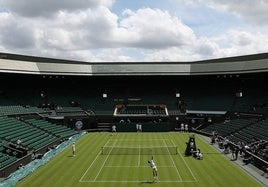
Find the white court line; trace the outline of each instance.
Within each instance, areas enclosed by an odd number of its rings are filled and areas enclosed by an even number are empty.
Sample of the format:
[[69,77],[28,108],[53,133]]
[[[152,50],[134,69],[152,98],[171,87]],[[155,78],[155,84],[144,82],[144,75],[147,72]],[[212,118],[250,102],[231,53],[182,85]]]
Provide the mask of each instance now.
[[[148,166],[104,166],[105,169],[106,167],[109,168],[146,168],[144,167],[148,168]],[[157,166],[157,168],[168,168],[169,167],[174,168],[173,164],[172,166]]]
[[[123,183],[121,182],[126,183],[141,183],[152,182],[148,180],[144,181],[140,181],[136,180],[135,181],[125,180],[100,180],[96,181],[83,181],[81,182],[90,183]],[[189,180],[183,181],[168,180],[162,181],[163,180],[156,182],[156,184],[159,183],[194,183],[198,181]]]
[[[107,160],[108,159],[111,152],[113,148],[112,148],[108,154],[101,167],[98,172],[93,181],[97,181],[96,180],[104,166]],[[116,142],[115,140],[114,144],[114,146]],[[108,141],[107,140],[107,142],[108,142]]]
[[[180,156],[184,162],[186,166],[195,180],[197,182],[198,181],[192,171],[187,163],[181,154],[179,150],[178,151]],[[176,145],[173,140],[173,138],[169,133],[169,135],[171,138],[171,142],[172,142],[175,147]]]
[[[169,155],[173,164],[173,165],[176,169],[176,171],[181,181],[182,181],[182,178],[178,170],[178,168],[177,168],[173,159],[171,156],[171,153],[170,152],[168,149],[169,148],[167,148],[168,152],[170,153],[170,155]],[[168,147],[166,142],[165,140],[164,143],[164,144]]]
[[138,166],[140,166],[140,156],[141,158],[140,151],[140,144],[139,147],[139,151],[138,162]]
[[[83,182],[83,180],[82,180],[92,166],[100,155],[101,155],[101,150],[97,155],[96,157],[91,164],[87,169],[80,179],[79,182]],[[106,145],[110,140],[109,138],[108,141],[104,144]]]
[[82,180],[92,166],[95,162],[101,153],[101,151],[100,151],[94,160],[91,164],[87,169],[80,179],[79,182],[85,182]]
[[[91,183],[142,183],[151,182],[147,180],[148,181],[142,180],[144,181],[133,180],[135,181],[125,180],[96,180],[101,170],[106,167],[138,167],[136,166],[104,166],[104,165],[106,161],[109,156],[109,154],[108,154],[106,159],[103,165],[98,174],[95,178],[94,181],[90,180],[82,180],[92,166],[100,155],[101,153],[101,151],[100,151],[97,156],[88,168],[79,181],[79,182],[86,183],[84,182]],[[197,182],[197,181],[191,170],[183,158],[182,155],[180,155],[182,158],[187,167],[190,171],[195,180],[184,180],[186,181],[180,180],[172,180],[158,181],[158,183],[192,183]],[[174,168],[174,162],[172,157],[170,156],[172,158],[173,164],[172,166],[156,166],[159,167],[170,167]],[[171,141],[168,139],[155,139],[158,140],[167,140]],[[109,139],[104,146],[110,142],[110,139]],[[175,146],[175,143],[171,140],[174,146]],[[147,166],[138,166],[141,167],[149,167]],[[167,143],[165,142],[164,142],[165,144]],[[176,165],[175,168],[177,168]]]
[[168,139],[154,139],[144,140],[130,139],[111,139],[111,141],[133,141],[138,142],[136,141],[140,142],[138,141],[143,142],[151,141],[162,140],[160,141],[166,140],[170,140]]

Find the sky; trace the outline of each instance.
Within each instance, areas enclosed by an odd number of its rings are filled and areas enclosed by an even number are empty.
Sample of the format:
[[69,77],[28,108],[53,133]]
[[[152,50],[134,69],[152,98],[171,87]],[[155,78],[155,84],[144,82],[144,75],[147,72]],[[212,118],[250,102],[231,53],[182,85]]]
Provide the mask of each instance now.
[[185,62],[244,55],[268,52],[268,0],[234,0],[230,1],[216,0],[44,0],[0,0],[0,52],[73,60],[92,62],[145,62],[174,61]]

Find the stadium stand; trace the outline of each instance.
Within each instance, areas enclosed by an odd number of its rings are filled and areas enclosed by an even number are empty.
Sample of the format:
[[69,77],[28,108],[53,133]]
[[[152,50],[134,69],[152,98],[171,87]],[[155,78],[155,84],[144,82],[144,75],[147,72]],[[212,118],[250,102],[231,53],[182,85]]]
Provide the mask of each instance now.
[[232,119],[234,120],[226,121],[225,121],[221,123],[214,123],[201,130],[210,133],[214,131],[218,132],[221,136],[228,136],[232,135],[236,133],[242,129],[247,127],[250,125],[255,123],[256,119]]
[[57,125],[54,124],[47,121],[42,120],[30,119],[28,120],[26,120],[24,121],[34,126],[52,134],[60,138],[67,137],[68,137],[77,133],[76,131],[65,126]]
[[[2,66],[0,77],[2,82],[0,90],[0,167],[8,176],[13,170],[6,170],[7,166],[23,155],[20,149],[12,147],[18,139],[22,140],[21,147],[26,149],[28,153],[43,154],[50,148],[83,130],[90,131],[111,131],[111,126],[115,124],[118,132],[135,132],[137,123],[141,123],[144,132],[159,132],[176,131],[182,122],[189,125],[189,130],[211,136],[212,131],[216,131],[220,136],[229,138],[235,143],[240,141],[251,142],[253,137],[258,141],[262,141],[262,148],[255,154],[263,158],[268,135],[268,87],[265,86],[268,78],[266,63],[268,58],[267,54],[203,61],[184,63],[174,62],[164,63],[130,63],[126,65],[122,63],[115,63],[112,69],[108,63],[96,63],[76,62],[54,59],[6,54],[5,60],[16,60],[16,63],[35,63],[39,70],[19,70],[20,66],[8,71]],[[88,65],[92,70],[91,74],[84,74],[83,68],[78,68],[81,72],[72,69],[75,62],[79,65]],[[64,64],[68,71],[57,69],[57,63]],[[184,71],[183,67],[190,64],[189,71]],[[47,67],[56,67],[52,71]],[[216,68],[215,62],[220,68]],[[33,83],[33,78],[37,83]]]

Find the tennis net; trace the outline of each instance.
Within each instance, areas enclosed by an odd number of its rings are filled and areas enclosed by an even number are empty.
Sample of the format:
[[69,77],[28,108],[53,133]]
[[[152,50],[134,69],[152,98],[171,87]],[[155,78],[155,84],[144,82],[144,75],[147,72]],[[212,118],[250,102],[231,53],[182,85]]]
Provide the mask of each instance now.
[[153,146],[147,147],[141,146],[143,147],[139,147],[113,146],[103,146],[101,149],[101,154],[106,155],[173,155],[178,154],[177,147],[178,146]]

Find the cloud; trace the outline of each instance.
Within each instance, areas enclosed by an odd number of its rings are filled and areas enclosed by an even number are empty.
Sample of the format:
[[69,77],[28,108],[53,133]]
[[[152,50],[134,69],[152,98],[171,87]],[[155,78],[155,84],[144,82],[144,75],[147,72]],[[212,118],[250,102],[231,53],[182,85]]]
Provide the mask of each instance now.
[[[124,47],[131,48],[144,48],[157,49],[186,45],[194,40],[195,37],[193,32],[189,27],[185,25],[177,18],[171,16],[168,12],[157,9],[140,9],[136,12],[129,10],[124,11],[124,15],[121,19],[107,8],[105,7],[100,7],[93,9],[89,9],[79,12],[75,12],[59,11],[53,20],[41,18],[29,19],[25,18],[23,19],[18,17],[21,23],[25,25],[25,29],[28,28],[29,32],[27,33],[36,33],[37,43],[44,47],[59,50],[79,50],[83,49],[116,48]],[[9,28],[4,22],[3,27],[6,27],[6,30],[12,30],[14,36],[19,31],[13,28]],[[13,18],[15,15],[9,14],[10,19],[13,19],[12,25],[19,25]],[[26,24],[27,22],[32,25]],[[11,36],[6,38],[12,38]]]
[[[112,49],[131,48],[135,49],[140,48],[157,49],[168,48],[174,46],[182,46],[192,42],[195,36],[192,30],[176,17],[172,17],[168,12],[157,9],[146,8],[135,11],[125,10],[120,18],[116,14],[112,13],[108,7],[100,6],[93,8],[77,12],[73,12],[62,10],[56,12],[53,19],[42,17],[24,17],[12,12],[0,12],[0,17],[1,21],[0,26],[0,44],[11,50],[18,49],[21,51],[32,48],[35,54],[36,50],[45,51],[41,53],[48,54],[50,50],[53,57],[57,52],[60,56],[65,50],[67,54],[71,51],[84,51],[98,49],[103,49],[104,53],[107,54],[107,49],[114,50]],[[117,51],[118,60],[129,60],[134,59],[123,54],[119,55]],[[100,58],[100,53],[96,59],[103,59],[105,55]],[[73,54],[81,54],[78,52],[73,52]],[[116,55],[110,55],[114,57]]]
[[44,26],[40,25],[37,25],[37,28],[41,29],[42,34],[40,39],[44,45],[58,49],[62,49],[79,50],[83,49],[108,48],[112,46],[111,39],[111,33],[117,26],[117,16],[109,11],[106,7],[100,7],[93,10],[92,9],[88,9],[82,12],[77,13],[73,13],[67,12],[62,11],[58,13],[53,21],[47,20],[46,21]]
[[19,19],[17,19],[6,13],[2,13],[0,17],[0,44],[1,44],[7,48],[11,48],[15,49],[20,48],[33,48],[35,45],[35,38],[33,30],[31,29],[31,25],[18,18]]
[[130,56],[126,55],[124,55],[124,50],[122,49],[116,48],[118,49],[109,49],[101,50],[101,51],[96,53],[95,58],[96,58],[95,61],[107,61],[108,58],[109,60],[109,62],[119,62],[117,61],[124,62],[131,62],[136,61],[138,60]]
[[[4,0],[0,0],[0,9],[9,11],[0,11],[0,47],[1,51],[8,51],[13,53],[17,53],[58,58],[91,61],[188,61],[239,55],[262,52],[267,52],[268,47],[267,34],[267,30],[259,31],[240,26],[240,28],[230,24],[228,28],[221,26],[219,30],[217,23],[207,21],[206,17],[202,18],[202,28],[198,25],[187,25],[184,20],[170,13],[170,11],[153,8],[142,8],[135,10],[127,9],[123,10],[121,14],[115,14],[111,8],[112,0],[79,0],[73,5],[74,1],[69,1],[65,0],[58,2],[49,0],[43,7],[39,4],[41,0],[18,1],[16,6],[15,1]],[[221,11],[232,12],[231,3],[208,0],[208,6]],[[186,6],[195,6],[194,10],[198,10],[198,6],[205,6],[203,0],[199,0],[195,5],[189,0]],[[234,10],[240,12],[239,15],[246,11],[235,9],[235,5],[232,5]],[[211,11],[209,16],[213,17],[215,11]],[[219,31],[214,33],[214,26]],[[204,11],[200,11],[198,15],[202,15]],[[186,0],[176,0],[181,2]],[[30,3],[33,7],[28,7]],[[224,13],[219,16],[225,16]],[[203,29],[201,32],[197,29]]]
[[201,59],[202,56],[202,60],[204,57],[208,58],[212,58],[210,57],[216,56],[220,49],[219,48],[219,44],[209,38],[201,38],[197,40],[196,41],[193,47],[193,53],[198,54]]
[[194,34],[191,28],[185,25],[177,18],[170,15],[167,11],[163,11],[159,9],[143,8],[145,9],[140,9],[135,12],[128,9],[124,11],[123,15],[125,16],[120,23],[120,26],[124,29],[128,36],[126,38],[128,42],[129,47],[154,48],[163,48],[175,46],[179,46],[184,45],[191,42],[194,38]]
[[216,9],[229,12],[237,16],[245,21],[245,22],[250,23],[256,25],[268,24],[268,18],[267,14],[268,6],[268,1],[262,0],[253,0],[255,1],[249,0],[236,0],[228,1],[208,0],[206,1],[202,0],[204,4],[205,3],[212,8],[216,8]]
[[0,2],[0,6],[11,12],[15,13],[16,14],[28,17],[34,17],[39,16],[44,17],[48,16],[49,17],[55,14],[59,11],[72,11],[83,10],[100,6],[111,6],[114,0],[44,0],[46,1],[40,0],[21,0],[17,1],[9,0],[1,0]]
[[226,57],[242,55],[248,54],[263,53],[267,52],[268,46],[268,39],[267,35],[260,33],[254,33],[243,31],[231,30],[219,36],[211,37],[205,37],[197,38],[191,45],[187,45],[182,47],[173,47],[165,49],[159,50],[150,50],[145,53],[145,61],[195,61],[209,59]]
[[[257,53],[267,52],[268,46],[268,39],[267,35],[262,33],[256,32],[255,33],[244,31],[234,30],[230,30],[225,34],[221,36],[212,39],[218,43],[221,49],[221,52],[223,56],[227,56],[244,55],[246,50],[247,55],[248,54],[252,54]],[[222,45],[225,44],[227,45]]]
[[172,0],[174,1],[176,6],[183,7],[187,7],[187,9],[193,9],[196,11],[202,10],[206,7],[210,9],[213,9],[219,13],[221,12],[223,13],[227,13],[233,15],[242,20],[247,24],[264,26],[263,25],[263,24],[268,25],[268,18],[267,14],[268,6],[268,1],[264,0],[234,0],[230,1],[212,0]]

